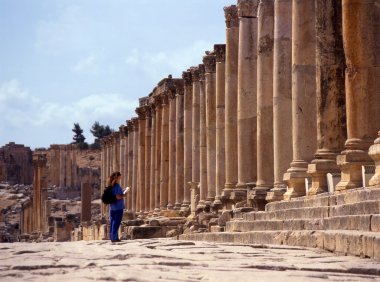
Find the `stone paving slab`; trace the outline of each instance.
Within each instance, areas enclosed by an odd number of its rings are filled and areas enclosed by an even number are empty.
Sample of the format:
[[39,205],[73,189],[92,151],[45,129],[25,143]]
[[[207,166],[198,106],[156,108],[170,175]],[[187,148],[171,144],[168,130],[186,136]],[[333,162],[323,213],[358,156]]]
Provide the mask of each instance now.
[[90,281],[94,280],[103,281],[270,281],[320,281],[324,280],[337,281],[380,281],[380,264],[372,260],[353,257],[337,256],[325,251],[297,247],[262,245],[228,244],[205,242],[178,241],[169,239],[149,239],[147,240],[132,240],[114,244],[106,241],[47,243],[6,243],[0,245],[0,281]]

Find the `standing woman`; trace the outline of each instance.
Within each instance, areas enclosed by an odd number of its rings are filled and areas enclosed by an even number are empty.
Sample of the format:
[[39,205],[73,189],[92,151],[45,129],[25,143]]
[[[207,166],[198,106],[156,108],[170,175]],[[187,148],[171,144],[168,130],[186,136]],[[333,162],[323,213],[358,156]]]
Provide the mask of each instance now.
[[127,194],[124,194],[119,182],[121,178],[121,173],[119,172],[113,172],[109,178],[108,182],[108,186],[112,186],[112,191],[114,195],[115,195],[117,200],[114,203],[110,204],[110,236],[111,242],[120,242],[120,239],[118,237],[118,232],[121,222],[123,216],[124,202],[123,198],[125,198]]

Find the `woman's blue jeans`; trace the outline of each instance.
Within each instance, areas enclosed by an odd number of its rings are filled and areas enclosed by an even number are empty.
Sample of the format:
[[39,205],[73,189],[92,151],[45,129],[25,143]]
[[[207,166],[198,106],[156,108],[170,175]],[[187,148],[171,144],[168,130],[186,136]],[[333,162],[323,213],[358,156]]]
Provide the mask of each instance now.
[[120,210],[110,210],[110,239],[113,240],[118,240],[118,232],[122,219],[123,215],[123,211],[122,209]]

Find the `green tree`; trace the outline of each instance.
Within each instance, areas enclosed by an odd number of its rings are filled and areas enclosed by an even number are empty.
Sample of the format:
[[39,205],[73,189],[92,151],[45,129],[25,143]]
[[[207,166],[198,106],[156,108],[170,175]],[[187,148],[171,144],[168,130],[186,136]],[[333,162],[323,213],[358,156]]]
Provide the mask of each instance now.
[[85,141],[86,138],[84,137],[83,132],[83,131],[80,126],[79,123],[74,123],[74,127],[72,130],[74,133],[73,140],[74,140],[73,144],[77,144],[78,145],[80,149],[86,149],[88,148],[88,144]]
[[100,147],[100,139],[101,139],[111,134],[114,131],[107,125],[105,126],[100,124],[98,121],[94,121],[96,122],[92,125],[92,127],[90,131],[93,135],[95,137],[94,144],[91,145],[91,148],[95,149],[99,149]]

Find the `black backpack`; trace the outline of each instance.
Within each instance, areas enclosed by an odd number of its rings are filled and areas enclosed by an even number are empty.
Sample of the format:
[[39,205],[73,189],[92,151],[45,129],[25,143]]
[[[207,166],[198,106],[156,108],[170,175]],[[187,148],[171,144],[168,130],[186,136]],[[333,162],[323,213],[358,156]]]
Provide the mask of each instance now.
[[109,186],[104,189],[106,190],[104,190],[101,198],[103,203],[106,204],[111,204],[116,202],[117,200],[116,196],[114,195],[112,190],[112,186]]

